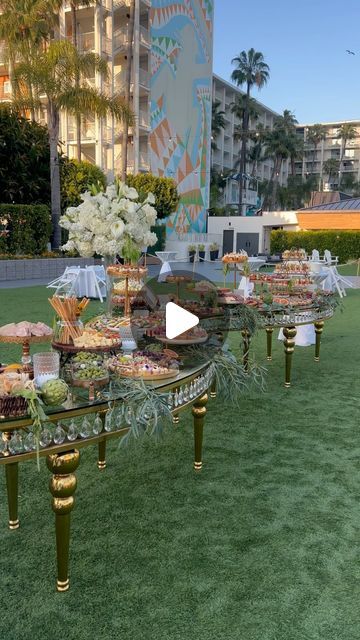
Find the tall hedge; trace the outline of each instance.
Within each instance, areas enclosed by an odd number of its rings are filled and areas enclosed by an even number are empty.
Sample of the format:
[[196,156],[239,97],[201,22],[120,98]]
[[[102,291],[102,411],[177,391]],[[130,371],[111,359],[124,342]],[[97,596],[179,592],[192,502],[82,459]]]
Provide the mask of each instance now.
[[[46,205],[20,205],[0,204],[0,253],[41,255],[47,249],[47,245],[50,240],[51,230],[51,219],[49,207]],[[2,233],[5,229],[7,233]]]
[[0,104],[0,197],[2,203],[17,204],[46,204],[50,203],[49,139],[46,127],[30,121],[23,117],[7,104]]
[[354,260],[360,258],[360,231],[302,231],[296,232],[279,230],[271,232],[271,254],[281,253],[285,250],[294,247],[305,249],[309,255],[313,249],[318,249],[321,255],[327,249],[331,251],[332,255],[339,256],[339,263],[345,263],[350,260]]

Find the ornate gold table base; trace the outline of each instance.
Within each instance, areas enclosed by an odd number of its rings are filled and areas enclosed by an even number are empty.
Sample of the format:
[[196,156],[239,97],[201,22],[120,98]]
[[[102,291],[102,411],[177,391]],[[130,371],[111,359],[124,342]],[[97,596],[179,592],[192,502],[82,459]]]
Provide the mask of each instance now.
[[206,413],[206,405],[208,401],[208,394],[206,393],[195,402],[192,408],[192,412],[194,419],[194,442],[195,456],[194,467],[195,471],[200,471],[202,468],[202,454],[203,432],[204,424]]
[[249,355],[251,340],[251,334],[247,329],[243,329],[241,332],[242,336],[243,348],[243,364],[245,371],[249,371]]
[[[291,386],[291,376],[292,358],[295,348],[295,340],[297,333],[297,329],[295,325],[292,325],[283,327],[285,358],[285,387],[288,388]],[[320,353],[321,339],[324,327],[324,320],[319,320],[314,322],[316,339],[315,344],[315,362],[319,362],[320,358]],[[243,342],[243,363],[245,370],[248,370],[249,364],[249,352],[251,340],[251,337],[248,331],[245,329],[241,331]],[[272,326],[265,326],[267,346],[267,361],[272,361],[272,346],[274,327]]]
[[272,343],[274,328],[272,327],[266,327],[267,345],[267,360],[270,361],[272,360]]
[[321,320],[314,323],[316,339],[315,346],[315,356],[314,358],[315,362],[319,362],[320,358],[320,352],[321,338],[323,331],[324,326],[324,322],[325,321]]
[[[77,448],[60,451],[58,446],[56,452],[47,454],[45,449],[40,451],[41,456],[47,455],[46,460],[48,468],[52,474],[49,485],[52,496],[52,508],[55,514],[55,521],[57,568],[56,588],[58,592],[66,592],[69,588],[69,558],[70,536],[70,518],[75,502],[74,494],[76,490],[77,483],[75,472],[80,462],[80,454]],[[2,459],[5,464],[5,470],[8,500],[9,516],[9,529],[19,528],[18,509],[18,459],[21,457],[17,455],[14,462],[10,462],[10,456]],[[206,392],[193,401],[192,408],[194,427],[194,468],[198,473],[202,468],[202,450],[204,426],[208,393]],[[102,471],[106,468],[106,446],[107,438],[125,434],[126,429],[120,429],[118,433],[114,432],[109,433],[104,431],[97,437],[91,439],[93,443],[98,445],[98,469]],[[179,413],[185,406],[174,411],[174,422],[179,423]],[[104,424],[107,410],[100,408],[99,412]],[[213,398],[216,394],[215,384],[211,386]],[[87,442],[79,440],[78,447],[83,447]],[[6,437],[11,438],[11,432],[4,432]],[[31,457],[36,456],[34,451]]]
[[283,328],[284,341],[285,357],[285,387],[288,388],[291,386],[291,375],[292,357],[295,347],[295,340],[297,331],[295,326],[289,326]]
[[51,493],[53,497],[52,506],[55,516],[56,541],[57,553],[57,581],[56,585],[59,592],[63,592],[69,590],[69,577],[68,573],[69,557],[70,531],[70,515],[74,505],[74,493],[76,489],[77,482],[74,472],[78,467],[80,459],[79,451],[75,450],[64,453],[47,455],[47,465],[49,469],[53,474],[49,484]]

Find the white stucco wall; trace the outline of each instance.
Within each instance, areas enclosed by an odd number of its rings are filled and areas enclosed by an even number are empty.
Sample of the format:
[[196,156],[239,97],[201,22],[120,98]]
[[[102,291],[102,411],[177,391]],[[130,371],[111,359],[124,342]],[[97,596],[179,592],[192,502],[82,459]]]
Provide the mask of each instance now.
[[222,238],[223,230],[234,230],[234,250],[236,246],[236,233],[259,233],[259,244],[258,253],[270,252],[270,236],[271,230],[275,227],[281,227],[285,230],[294,231],[298,230],[298,222],[296,212],[292,211],[285,211],[283,212],[264,212],[263,216],[255,217],[226,216],[222,217],[209,217],[208,224],[208,233],[217,235]]

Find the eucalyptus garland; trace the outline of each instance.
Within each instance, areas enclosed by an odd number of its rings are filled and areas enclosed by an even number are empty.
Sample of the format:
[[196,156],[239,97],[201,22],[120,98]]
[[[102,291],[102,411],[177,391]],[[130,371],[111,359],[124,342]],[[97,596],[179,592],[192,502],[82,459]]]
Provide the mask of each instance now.
[[125,379],[117,379],[110,382],[110,397],[123,401],[121,407],[121,414],[122,422],[128,424],[129,428],[128,432],[121,441],[121,444],[126,444],[132,439],[137,439],[144,435],[147,435],[159,437],[162,433],[164,428],[172,424],[172,414],[169,405],[169,393],[159,391],[150,386],[145,384],[143,380]]

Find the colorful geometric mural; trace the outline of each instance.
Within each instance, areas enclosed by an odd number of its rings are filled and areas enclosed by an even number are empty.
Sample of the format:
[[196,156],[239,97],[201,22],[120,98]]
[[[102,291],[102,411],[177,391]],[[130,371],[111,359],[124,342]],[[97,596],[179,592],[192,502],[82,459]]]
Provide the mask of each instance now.
[[204,232],[206,228],[206,214],[209,204],[211,125],[212,58],[213,22],[213,0],[152,0],[150,13],[152,46],[151,51],[151,131],[150,138],[151,160],[151,171],[157,175],[175,178],[181,198],[177,211],[168,222],[168,233]]

